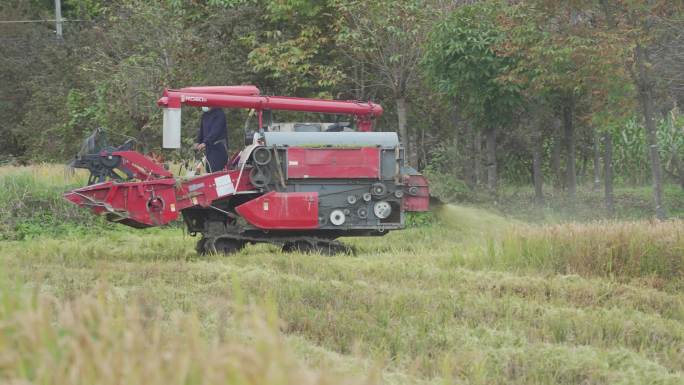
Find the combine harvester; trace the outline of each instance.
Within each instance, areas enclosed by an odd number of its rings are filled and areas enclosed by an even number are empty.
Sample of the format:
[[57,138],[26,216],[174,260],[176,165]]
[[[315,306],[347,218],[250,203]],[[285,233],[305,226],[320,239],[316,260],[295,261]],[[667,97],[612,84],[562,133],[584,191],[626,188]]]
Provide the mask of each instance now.
[[[137,228],[167,225],[181,215],[191,235],[202,234],[196,248],[199,253],[217,252],[228,254],[238,251],[248,243],[266,242],[279,245],[286,251],[319,252],[329,254],[350,251],[337,238],[345,236],[381,236],[392,230],[403,228],[405,211],[428,211],[429,197],[427,181],[423,176],[405,164],[405,153],[395,132],[371,132],[374,119],[382,114],[382,106],[369,102],[324,100],[260,95],[259,89],[253,86],[227,86],[223,87],[193,87],[165,91],[157,103],[163,110],[163,143],[165,148],[181,148],[181,106],[253,109],[257,113],[259,129],[243,150],[232,157],[225,169],[199,176],[175,177],[162,165],[133,150],[129,142],[119,147],[107,147],[78,155],[72,165],[91,170],[90,185],[66,193],[64,198],[112,221]],[[338,124],[263,124],[262,113],[275,110],[310,112],[352,116],[359,132]]]

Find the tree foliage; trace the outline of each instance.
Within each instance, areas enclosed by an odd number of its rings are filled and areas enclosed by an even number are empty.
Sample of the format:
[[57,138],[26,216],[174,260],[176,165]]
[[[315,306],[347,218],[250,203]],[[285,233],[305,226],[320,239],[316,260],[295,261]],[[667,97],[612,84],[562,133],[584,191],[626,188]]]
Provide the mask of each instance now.
[[520,88],[515,82],[511,82],[504,78],[507,70],[515,65],[515,58],[502,55],[497,51],[505,36],[497,23],[500,2],[483,2],[461,7],[452,12],[449,17],[437,24],[430,36],[424,63],[430,78],[441,92],[459,101],[459,105],[471,116],[486,126],[509,125],[516,109],[520,104]]

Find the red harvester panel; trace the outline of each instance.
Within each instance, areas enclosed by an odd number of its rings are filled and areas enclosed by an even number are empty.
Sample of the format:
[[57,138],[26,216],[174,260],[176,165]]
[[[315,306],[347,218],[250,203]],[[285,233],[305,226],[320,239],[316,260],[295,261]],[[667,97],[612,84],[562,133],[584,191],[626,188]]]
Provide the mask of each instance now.
[[354,148],[338,148],[334,149],[324,148],[309,148],[293,147],[288,149],[288,178],[296,179],[309,178],[333,178],[337,179],[350,178],[379,178],[380,156],[380,149],[372,147]]
[[296,192],[292,193],[270,192],[236,207],[236,211],[250,223],[255,226],[262,229],[313,229],[318,228],[318,192]]
[[429,211],[429,190],[427,180],[423,175],[410,175],[404,182],[408,187],[409,192],[413,191],[416,194],[410,194],[405,195],[404,204],[403,203],[405,211],[422,212]]

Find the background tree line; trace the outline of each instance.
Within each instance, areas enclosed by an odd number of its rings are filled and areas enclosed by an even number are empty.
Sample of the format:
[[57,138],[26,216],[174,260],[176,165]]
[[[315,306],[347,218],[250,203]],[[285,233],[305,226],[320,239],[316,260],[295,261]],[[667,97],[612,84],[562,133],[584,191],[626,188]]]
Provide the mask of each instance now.
[[[562,191],[572,202],[580,185],[604,190],[607,212],[613,210],[613,185],[653,185],[654,212],[661,218],[667,215],[663,206],[663,183],[677,183],[684,189],[684,118],[678,110],[684,98],[684,3],[679,0],[579,0],[477,1],[409,0],[348,1],[336,0],[115,0],[63,0],[64,39],[56,39],[53,23],[0,23],[0,159],[19,161],[64,161],[77,152],[81,139],[95,127],[106,127],[111,133],[135,136],[146,151],[159,147],[161,115],[155,103],[164,87],[256,83],[265,93],[310,97],[373,100],[385,106],[386,113],[377,123],[377,129],[398,131],[413,165],[433,176],[434,187],[447,192],[484,191],[495,200],[504,185],[534,185],[536,204],[543,205],[547,190]],[[9,0],[0,5],[0,21],[53,19],[53,0]],[[230,111],[232,147],[240,147],[245,111]],[[191,140],[198,112],[188,108],[185,120],[186,140]]]

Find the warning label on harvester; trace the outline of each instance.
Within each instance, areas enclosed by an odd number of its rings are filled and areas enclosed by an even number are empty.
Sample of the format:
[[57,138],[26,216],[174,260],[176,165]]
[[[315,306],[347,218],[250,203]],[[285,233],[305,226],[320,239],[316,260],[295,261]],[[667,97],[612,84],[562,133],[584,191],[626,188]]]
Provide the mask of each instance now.
[[229,175],[225,175],[223,176],[215,178],[215,184],[216,192],[219,197],[234,193],[235,189],[231,179]]

